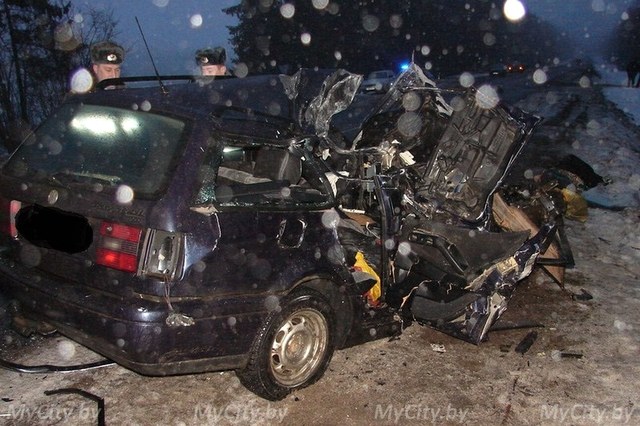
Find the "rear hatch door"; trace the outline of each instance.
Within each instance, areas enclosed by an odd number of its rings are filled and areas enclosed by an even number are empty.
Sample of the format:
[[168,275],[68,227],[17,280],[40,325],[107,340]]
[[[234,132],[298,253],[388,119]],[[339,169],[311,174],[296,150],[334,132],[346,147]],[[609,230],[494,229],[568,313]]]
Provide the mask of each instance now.
[[164,197],[187,141],[189,130],[188,122],[178,118],[136,110],[69,101],[32,133],[12,155],[2,168],[3,225],[13,256],[25,266],[72,283],[82,283],[111,290],[121,287],[120,279],[124,276],[132,277],[138,271],[142,245],[149,225],[149,210]]

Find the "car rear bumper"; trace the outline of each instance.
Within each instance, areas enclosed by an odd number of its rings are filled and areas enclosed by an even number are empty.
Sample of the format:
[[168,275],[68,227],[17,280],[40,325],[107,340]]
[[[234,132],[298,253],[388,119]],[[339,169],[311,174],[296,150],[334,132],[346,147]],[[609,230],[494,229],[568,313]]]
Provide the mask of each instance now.
[[[74,284],[62,283],[4,259],[0,259],[0,280],[2,291],[17,301],[21,314],[28,318],[48,323],[70,338],[132,370],[145,375],[167,375],[242,368],[246,363],[249,350],[258,329],[268,312],[230,312],[229,306],[240,307],[246,304],[231,300],[205,302],[201,300],[172,301],[172,312],[165,300],[150,300],[132,292],[130,297],[118,296]],[[173,312],[180,312],[193,320],[191,325],[171,326],[167,324],[167,317]]]

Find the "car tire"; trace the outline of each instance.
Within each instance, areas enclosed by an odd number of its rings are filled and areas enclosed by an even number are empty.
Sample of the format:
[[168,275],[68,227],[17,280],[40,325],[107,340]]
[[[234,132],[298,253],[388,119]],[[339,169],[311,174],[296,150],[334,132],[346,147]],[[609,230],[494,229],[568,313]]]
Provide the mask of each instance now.
[[259,396],[272,401],[281,400],[294,390],[303,388],[317,381],[324,373],[332,357],[335,347],[335,318],[332,308],[323,296],[311,289],[302,289],[281,301],[280,308],[271,312],[258,334],[252,346],[248,363],[246,367],[236,372],[241,383],[248,389]]

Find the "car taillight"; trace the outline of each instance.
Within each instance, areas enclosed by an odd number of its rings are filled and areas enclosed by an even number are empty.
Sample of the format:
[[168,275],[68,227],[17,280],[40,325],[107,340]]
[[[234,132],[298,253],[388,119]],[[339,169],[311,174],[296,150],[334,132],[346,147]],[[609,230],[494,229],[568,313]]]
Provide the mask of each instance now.
[[100,224],[100,237],[96,253],[96,263],[105,266],[127,272],[136,272],[138,268],[138,260],[137,253],[142,231],[140,228],[105,221]]
[[151,229],[146,234],[144,242],[143,258],[141,274],[147,276],[159,278],[167,281],[175,279],[179,270],[182,265],[184,249],[184,236],[182,233]]
[[[184,248],[184,235],[180,233],[152,229],[148,229],[144,232],[139,228],[105,221],[100,224],[100,236],[96,252],[96,263],[105,266],[127,272],[137,272],[139,275],[160,278],[164,280],[174,280],[181,265]],[[139,263],[138,251],[142,260]]]
[[21,207],[21,202],[14,200],[8,200],[0,197],[0,232],[10,236],[17,239],[18,233],[15,223],[15,217]]

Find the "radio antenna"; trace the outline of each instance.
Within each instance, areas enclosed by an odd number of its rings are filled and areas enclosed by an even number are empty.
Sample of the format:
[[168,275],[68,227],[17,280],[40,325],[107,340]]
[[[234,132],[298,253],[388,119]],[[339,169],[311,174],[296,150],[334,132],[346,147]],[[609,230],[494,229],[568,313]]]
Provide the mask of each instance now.
[[166,95],[168,92],[162,81],[160,76],[149,48],[145,37],[137,16],[135,16],[135,20],[136,22],[141,35],[145,46],[151,61],[154,71],[159,83],[162,93]]

